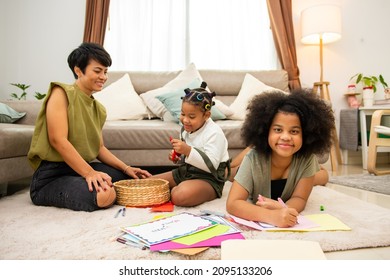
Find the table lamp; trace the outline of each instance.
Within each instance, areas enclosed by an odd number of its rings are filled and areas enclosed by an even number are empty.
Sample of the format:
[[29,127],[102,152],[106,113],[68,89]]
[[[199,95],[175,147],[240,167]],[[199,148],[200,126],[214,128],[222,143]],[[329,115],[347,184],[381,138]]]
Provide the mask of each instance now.
[[310,7],[302,11],[301,16],[301,35],[302,33],[301,42],[304,44],[319,45],[320,51],[320,81],[314,83],[313,91],[317,92],[320,89],[322,99],[330,100],[328,89],[329,82],[325,82],[323,79],[323,45],[337,41],[341,38],[341,12],[339,7],[334,5],[319,5],[317,6]]

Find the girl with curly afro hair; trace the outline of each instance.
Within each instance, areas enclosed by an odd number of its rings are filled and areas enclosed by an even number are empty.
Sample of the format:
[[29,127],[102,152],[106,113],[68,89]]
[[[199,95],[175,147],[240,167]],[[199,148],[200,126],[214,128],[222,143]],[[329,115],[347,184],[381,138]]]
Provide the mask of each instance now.
[[[298,215],[305,207],[314,184],[316,173],[327,172],[319,167],[317,156],[329,152],[332,144],[332,134],[335,129],[335,123],[334,114],[330,105],[307,89],[299,89],[288,94],[277,91],[268,92],[255,96],[248,105],[246,118],[242,128],[242,137],[248,148],[244,152],[243,158],[233,182],[226,204],[227,210],[230,214],[249,220],[264,222],[280,227],[290,227],[296,225]],[[286,202],[287,207],[281,203],[279,198]],[[248,197],[252,202],[247,201]]]

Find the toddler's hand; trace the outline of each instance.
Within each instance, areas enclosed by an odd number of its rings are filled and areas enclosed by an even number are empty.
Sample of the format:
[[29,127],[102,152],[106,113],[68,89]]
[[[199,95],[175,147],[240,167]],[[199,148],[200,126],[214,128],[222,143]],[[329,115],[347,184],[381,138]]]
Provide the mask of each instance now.
[[[174,163],[175,161],[177,162],[180,158],[181,154],[177,152],[174,150],[173,149],[171,155],[171,159]],[[173,139],[171,135],[170,137],[170,141],[173,146]]]
[[169,160],[171,160],[175,165],[180,159],[180,157],[178,157],[176,152],[173,150],[172,149],[169,155]]

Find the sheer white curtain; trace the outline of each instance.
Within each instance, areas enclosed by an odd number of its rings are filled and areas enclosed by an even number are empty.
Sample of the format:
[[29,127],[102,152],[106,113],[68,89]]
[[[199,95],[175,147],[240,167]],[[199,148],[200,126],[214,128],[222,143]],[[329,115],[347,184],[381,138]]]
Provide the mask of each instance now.
[[134,0],[130,1],[120,0],[110,0],[110,16],[105,39],[105,47],[114,60],[111,70],[162,71],[184,69],[190,62],[194,62],[198,69],[258,70],[278,68],[278,61],[270,28],[269,19],[265,0]]

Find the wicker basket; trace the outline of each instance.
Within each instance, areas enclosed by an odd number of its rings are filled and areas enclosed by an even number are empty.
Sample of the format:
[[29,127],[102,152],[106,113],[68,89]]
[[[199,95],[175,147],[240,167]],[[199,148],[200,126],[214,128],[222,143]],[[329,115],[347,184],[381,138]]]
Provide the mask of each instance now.
[[117,199],[116,203],[120,205],[134,207],[149,207],[163,204],[169,201],[170,198],[169,183],[167,180],[159,179],[134,179],[130,180],[123,180],[115,182],[114,185],[117,195]]

